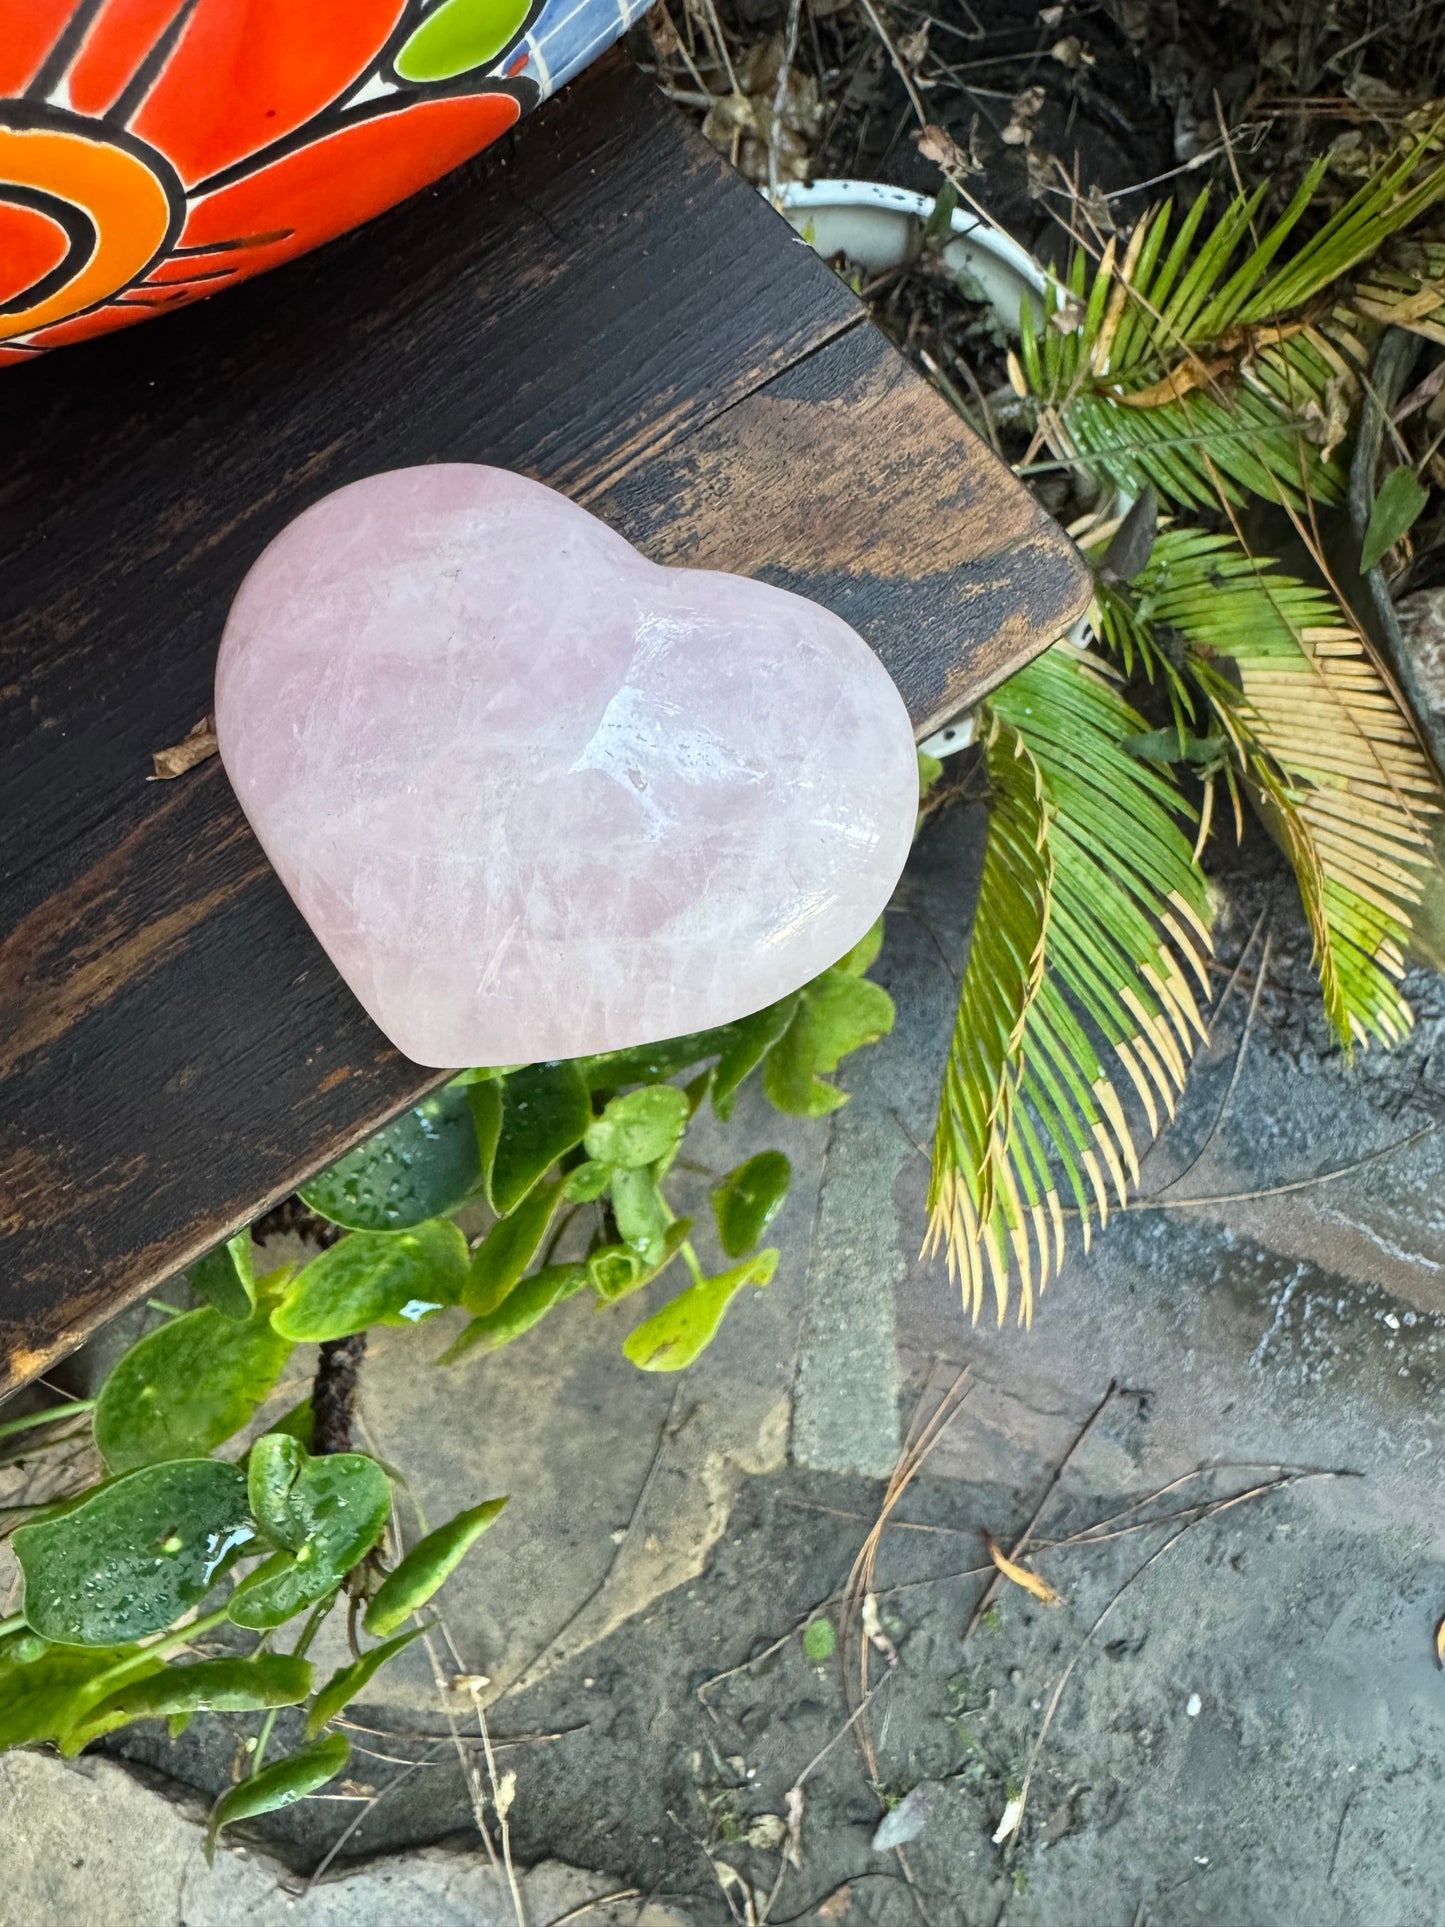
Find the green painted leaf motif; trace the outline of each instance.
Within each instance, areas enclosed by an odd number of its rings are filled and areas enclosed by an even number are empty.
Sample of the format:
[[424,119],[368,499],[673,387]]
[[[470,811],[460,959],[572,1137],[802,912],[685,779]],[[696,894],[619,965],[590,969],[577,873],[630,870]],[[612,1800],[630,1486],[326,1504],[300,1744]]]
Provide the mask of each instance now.
[[437,1592],[475,1543],[495,1521],[509,1501],[503,1496],[466,1509],[419,1541],[386,1578],[369,1604],[364,1620],[367,1632],[380,1639],[392,1635]]
[[538,1064],[509,1074],[502,1087],[502,1115],[490,1177],[490,1201],[500,1216],[510,1213],[559,1158],[580,1144],[593,1119],[586,1082],[576,1061]]
[[488,1352],[501,1348],[531,1328],[554,1307],[583,1287],[588,1281],[587,1267],[581,1263],[549,1265],[532,1274],[513,1289],[494,1311],[472,1319],[442,1356],[440,1363],[452,1363],[474,1350]]
[[688,1124],[688,1102],[683,1092],[670,1084],[645,1087],[611,1099],[583,1138],[589,1158],[614,1168],[637,1169],[670,1157],[682,1140]]
[[1370,571],[1389,553],[1411,528],[1428,501],[1428,493],[1410,466],[1401,466],[1392,470],[1384,479],[1375,498],[1363,543],[1360,566],[1362,574]]
[[470,1088],[446,1087],[398,1117],[300,1189],[302,1200],[317,1213],[348,1228],[374,1232],[399,1231],[454,1211],[480,1181],[480,1159]]
[[271,1322],[281,1336],[294,1340],[323,1341],[355,1333],[377,1323],[401,1326],[416,1323],[445,1306],[459,1302],[466,1283],[469,1256],[465,1237],[451,1220],[435,1219],[400,1232],[354,1232],[313,1259],[288,1286]]
[[418,1626],[363,1653],[352,1663],[337,1670],[318,1693],[308,1713],[304,1737],[309,1741],[315,1738],[327,1724],[362,1692],[371,1679],[388,1661],[425,1631],[426,1626]]
[[786,1034],[768,1055],[764,1071],[764,1091],[774,1107],[789,1115],[816,1116],[832,1112],[848,1100],[846,1094],[826,1082],[821,1074],[835,1071],[843,1057],[891,1032],[895,1015],[893,1001],[880,985],[835,966],[808,985]]
[[76,1646],[111,1645],[165,1629],[203,1597],[232,1556],[255,1537],[246,1500],[246,1479],[237,1467],[211,1459],[170,1461],[125,1474],[59,1515],[18,1528],[12,1542],[25,1579],[25,1616],[30,1626],[48,1640]]
[[734,1034],[717,1065],[712,1082],[712,1100],[715,1113],[723,1122],[731,1118],[739,1088],[789,1029],[800,1002],[800,993],[795,993],[739,1022],[734,1028]]
[[728,1271],[690,1286],[629,1334],[623,1346],[624,1353],[639,1369],[651,1371],[677,1371],[691,1365],[716,1335],[731,1299],[746,1286],[765,1287],[774,1275],[779,1253],[770,1248]]
[[492,64],[522,29],[527,17],[528,0],[445,0],[427,15],[399,51],[394,63],[396,74],[405,81],[436,82]]
[[111,1473],[123,1472],[168,1459],[203,1457],[242,1428],[275,1385],[292,1350],[290,1342],[276,1332],[264,1313],[242,1321],[209,1307],[180,1316],[146,1335],[123,1355],[103,1385],[95,1416],[95,1441]]
[[484,1315],[496,1309],[517,1284],[543,1244],[565,1189],[562,1181],[536,1187],[510,1215],[497,1221],[471,1258],[469,1272],[461,1302],[475,1315]]
[[238,1234],[209,1253],[190,1269],[189,1280],[197,1296],[226,1316],[238,1320],[248,1319],[255,1309],[256,1299],[252,1240],[249,1229]]
[[348,1741],[340,1735],[328,1735],[232,1787],[213,1807],[206,1839],[207,1862],[213,1857],[215,1840],[223,1827],[282,1808],[304,1798],[343,1771],[351,1754]]
[[784,1154],[775,1150],[757,1154],[732,1171],[710,1193],[722,1248],[730,1257],[742,1257],[757,1243],[780,1209],[791,1185],[791,1164]]
[[659,1265],[665,1252],[668,1228],[672,1221],[672,1214],[658,1187],[653,1171],[649,1169],[622,1169],[613,1173],[611,1195],[614,1215],[621,1238],[650,1266]]
[[284,1654],[259,1654],[249,1657],[216,1659],[166,1665],[156,1672],[129,1683],[97,1705],[88,1724],[106,1730],[127,1721],[201,1711],[240,1712],[301,1703],[311,1691],[313,1669],[308,1661]]
[[0,1648],[0,1752],[15,1746],[44,1742],[63,1744],[71,1732],[85,1720],[95,1703],[105,1695],[111,1677],[136,1666],[162,1668],[163,1659],[146,1662],[143,1649],[132,1645],[87,1648],[47,1644],[31,1636]]

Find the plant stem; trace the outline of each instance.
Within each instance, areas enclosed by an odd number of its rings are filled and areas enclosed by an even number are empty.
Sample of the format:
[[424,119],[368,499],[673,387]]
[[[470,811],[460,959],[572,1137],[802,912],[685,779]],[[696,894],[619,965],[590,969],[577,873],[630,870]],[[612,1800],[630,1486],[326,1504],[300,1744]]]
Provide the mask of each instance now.
[[[321,1623],[336,1599],[333,1592],[315,1606],[304,1625],[292,1653],[292,1657],[304,1657]],[[259,1772],[280,1708],[272,1707],[266,1712],[259,1734],[247,1777],[253,1777]]]
[[14,1632],[24,1629],[28,1625],[24,1614],[18,1614],[0,1621],[0,1637],[4,1637]]
[[97,1400],[92,1398],[70,1401],[61,1406],[48,1408],[0,1423],[0,1440],[27,1429],[66,1418],[76,1413],[94,1410]]
[[320,1346],[312,1392],[314,1429],[313,1450],[317,1456],[347,1452],[352,1449],[352,1419],[360,1368],[367,1342],[365,1331],[345,1337],[326,1341]]
[[705,1277],[700,1263],[690,1241],[685,1240],[679,1248],[693,1280],[694,1284],[701,1284]]

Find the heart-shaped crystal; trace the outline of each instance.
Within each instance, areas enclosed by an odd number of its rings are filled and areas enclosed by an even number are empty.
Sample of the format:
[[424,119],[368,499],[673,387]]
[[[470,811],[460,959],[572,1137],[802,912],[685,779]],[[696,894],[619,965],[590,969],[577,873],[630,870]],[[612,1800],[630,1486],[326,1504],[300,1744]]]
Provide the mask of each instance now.
[[730,1021],[774,1001],[830,965],[863,935],[884,907],[908,852],[917,803],[911,724],[895,686],[866,643],[838,617],[798,596],[747,578],[656,566],[594,516],[548,488],[500,469],[448,463],[378,474],[329,494],[286,527],[249,570],[227,621],[217,672],[216,719],[222,760],[255,833],[312,929],[374,1021],[407,1056],[436,1068],[546,1060],[644,1043]]

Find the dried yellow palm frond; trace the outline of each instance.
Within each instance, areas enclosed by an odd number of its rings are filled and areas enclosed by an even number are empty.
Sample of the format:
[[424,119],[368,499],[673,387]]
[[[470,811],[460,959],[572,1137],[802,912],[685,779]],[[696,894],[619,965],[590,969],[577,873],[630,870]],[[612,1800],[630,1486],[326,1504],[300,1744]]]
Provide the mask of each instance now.
[[1187,673],[1206,698],[1294,866],[1314,938],[1316,964],[1330,1020],[1346,1045],[1373,1037],[1397,1042],[1413,1020],[1399,985],[1411,921],[1432,866],[1431,821],[1445,803],[1436,773],[1357,630],[1331,596],[1250,555],[1233,536],[1172,529],[1161,535],[1135,588],[1136,608],[1151,625],[1174,630],[1188,644]]
[[1172,1112],[1204,1025],[1191,975],[1206,989],[1210,910],[1207,886],[1179,822],[1191,812],[1173,780],[1123,747],[1145,725],[1087,653],[1058,644],[994,694],[988,705],[985,762],[991,793],[989,836],[971,946],[946,1070],[935,1144],[927,1251],[945,1248],[975,1318],[990,1286],[1001,1319],[1017,1273],[1022,1319],[1065,1256],[1065,1231],[1057,1181],[1063,1180],[1081,1217],[1083,1243],[1138,1177],[1139,1154],[1122,1093],[1130,1093],[1152,1136]]

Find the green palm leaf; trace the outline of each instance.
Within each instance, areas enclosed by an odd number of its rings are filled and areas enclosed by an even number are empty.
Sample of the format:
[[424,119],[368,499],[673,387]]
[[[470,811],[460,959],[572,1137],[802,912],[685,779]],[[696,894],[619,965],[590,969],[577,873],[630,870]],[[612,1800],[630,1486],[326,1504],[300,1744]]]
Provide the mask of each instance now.
[[1411,295],[1432,326],[1435,306],[1403,269],[1388,286],[1373,269],[1368,296],[1349,304],[1329,291],[1422,211],[1445,197],[1444,118],[1412,137],[1312,237],[1296,240],[1327,165],[1319,161],[1269,231],[1259,236],[1254,224],[1264,189],[1236,196],[1207,224],[1209,190],[1202,192],[1179,221],[1168,205],[1141,218],[1119,259],[1113,237],[1093,270],[1078,253],[1067,277],[1079,322],[1065,330],[1026,301],[1014,386],[1039,405],[1040,426],[1059,455],[1078,459],[1131,494],[1150,484],[1178,507],[1204,506],[1252,493],[1299,509],[1307,499],[1342,500],[1346,475],[1335,455],[1360,392],[1371,339]]
[[1081,1216],[1084,1242],[1138,1174],[1138,1151],[1120,1090],[1128,1090],[1153,1134],[1170,1114],[1203,1025],[1186,967],[1207,987],[1209,894],[1181,825],[1189,809],[1170,777],[1130,755],[1123,745],[1145,725],[1087,654],[1058,643],[989,699],[985,759],[992,796],[989,836],[970,952],[944,1081],[933,1163],[928,1251],[944,1247],[975,1317],[989,1281],[1002,1319],[1014,1270],[1020,1279],[1022,1318],[1063,1258],[1066,1238],[1057,1184],[1064,1181]]

